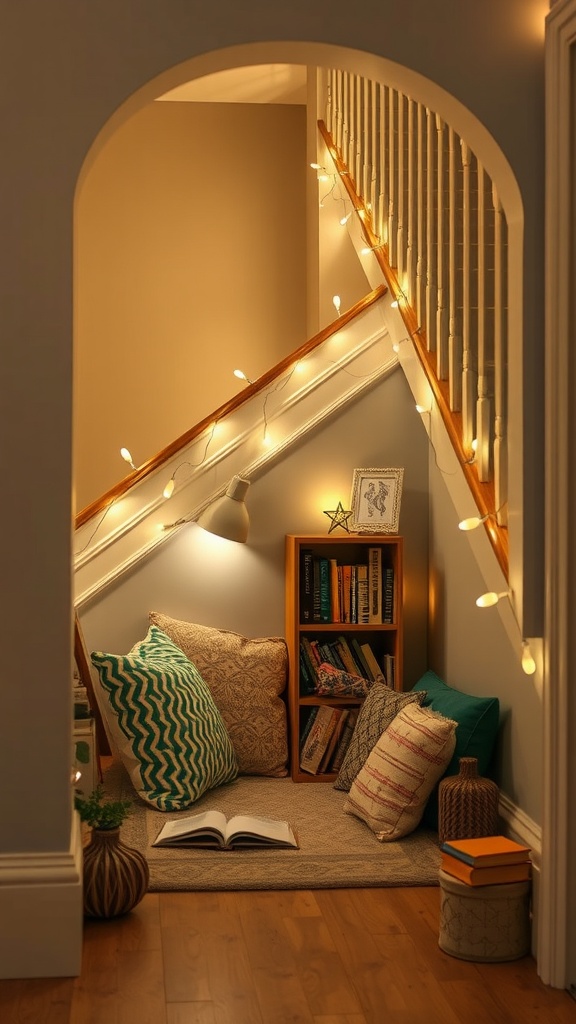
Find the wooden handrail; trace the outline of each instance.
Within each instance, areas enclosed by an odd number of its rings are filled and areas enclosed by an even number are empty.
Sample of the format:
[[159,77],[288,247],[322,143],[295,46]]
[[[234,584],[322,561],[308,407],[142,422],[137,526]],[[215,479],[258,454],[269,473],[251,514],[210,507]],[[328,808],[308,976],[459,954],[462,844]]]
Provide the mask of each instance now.
[[508,580],[509,564],[508,530],[496,522],[495,489],[492,481],[484,483],[479,480],[475,465],[470,461],[471,453],[466,451],[463,444],[462,415],[451,410],[449,399],[449,385],[439,380],[435,371],[435,353],[429,351],[424,328],[419,327],[417,317],[400,286],[395,270],[390,264],[388,245],[382,244],[373,229],[370,212],[354,188],[349,171],[342,159],[329,131],[323,121],[319,119],[318,127],[360,222],[367,243],[373,250],[390,292],[398,302],[398,308],[432,390],[448,435],[460,464],[481,517],[487,517],[483,524],[502,570]]
[[374,289],[318,333],[248,386],[240,393],[220,406],[216,411],[198,423],[97,499],[81,510],[75,517],[75,529],[79,528],[122,496],[132,487],[160,468],[172,457],[191,443],[213,424],[235,411],[265,388],[300,359],[307,355],[344,327],[381,298],[387,292],[387,287],[383,284]]

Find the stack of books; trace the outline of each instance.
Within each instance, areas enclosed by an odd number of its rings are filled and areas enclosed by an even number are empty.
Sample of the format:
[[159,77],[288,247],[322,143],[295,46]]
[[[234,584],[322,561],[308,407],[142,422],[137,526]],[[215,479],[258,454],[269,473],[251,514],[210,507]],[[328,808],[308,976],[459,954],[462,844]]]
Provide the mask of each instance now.
[[522,845],[502,835],[446,841],[441,844],[441,870],[469,886],[476,886],[502,884],[529,880],[531,876],[530,848]]
[[311,707],[307,723],[300,740],[300,769],[314,775],[328,772],[336,772],[340,766],[353,733],[359,710],[354,708],[334,707],[325,704]]

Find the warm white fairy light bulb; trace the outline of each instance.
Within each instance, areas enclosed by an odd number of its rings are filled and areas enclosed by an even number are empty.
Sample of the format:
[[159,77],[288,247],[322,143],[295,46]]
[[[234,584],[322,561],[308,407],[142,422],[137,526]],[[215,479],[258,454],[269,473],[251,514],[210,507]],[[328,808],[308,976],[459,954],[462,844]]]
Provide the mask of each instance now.
[[458,526],[461,531],[473,531],[489,518],[487,514],[481,517],[475,516],[467,518],[459,522]]
[[348,213],[348,214],[341,218],[339,222],[341,226],[345,226],[351,216],[351,213]]
[[340,315],[341,304],[341,300],[339,295],[334,295],[332,301],[338,315]]
[[132,469],[137,469],[133,461],[130,451],[127,448],[123,447],[120,450],[121,457],[125,461],[130,465]]
[[528,675],[533,675],[536,670],[536,664],[531,652],[530,646],[527,640],[522,640],[522,657],[521,662],[523,671]]
[[234,376],[252,385],[253,381],[249,379],[241,369],[235,369],[233,372]]
[[498,593],[496,592],[487,592],[479,596],[476,600],[476,606],[483,608],[490,607],[496,605],[503,597],[507,597],[511,593],[508,591]]
[[175,485],[173,476],[168,482],[163,490],[163,494],[164,498],[169,499],[172,495],[174,491]]

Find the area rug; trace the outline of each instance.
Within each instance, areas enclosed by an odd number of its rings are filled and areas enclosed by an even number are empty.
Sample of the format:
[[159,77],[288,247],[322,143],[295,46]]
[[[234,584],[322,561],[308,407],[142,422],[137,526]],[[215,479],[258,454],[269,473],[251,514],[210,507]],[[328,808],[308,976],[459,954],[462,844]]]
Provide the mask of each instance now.
[[[239,889],[296,889],[419,886],[437,885],[440,856],[437,833],[421,827],[405,838],[389,843],[380,843],[364,823],[343,811],[346,794],[327,783],[295,783],[289,778],[278,779],[243,776],[206,794],[186,811],[167,814],[151,809],[136,795],[128,775],[119,763],[114,762],[105,770],[103,783],[106,795],[114,799],[132,799],[131,815],[122,826],[121,840],[145,853],[150,871],[150,891],[234,890]],[[229,817],[238,812],[288,820],[298,835],[299,850],[247,850],[228,852],[212,850],[162,849],[151,846],[166,820],[184,817],[209,809],[221,810]]]

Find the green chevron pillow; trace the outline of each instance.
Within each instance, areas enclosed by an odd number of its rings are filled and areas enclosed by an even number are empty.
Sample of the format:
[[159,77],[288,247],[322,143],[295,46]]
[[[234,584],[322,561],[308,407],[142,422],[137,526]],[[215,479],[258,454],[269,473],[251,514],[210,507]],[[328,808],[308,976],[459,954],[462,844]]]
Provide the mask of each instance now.
[[139,795],[144,800],[161,811],[174,811],[186,808],[208,790],[236,778],[237,762],[229,735],[208,688],[195,666],[177,646],[156,626],[151,626],[144,640],[137,643],[126,656],[93,651],[90,658],[98,671],[100,682],[107,695],[107,719],[121,758]]

